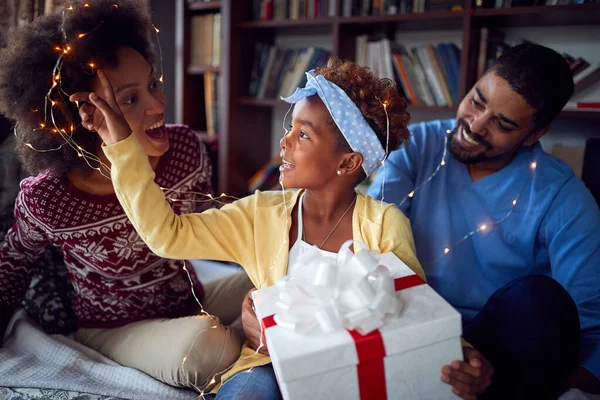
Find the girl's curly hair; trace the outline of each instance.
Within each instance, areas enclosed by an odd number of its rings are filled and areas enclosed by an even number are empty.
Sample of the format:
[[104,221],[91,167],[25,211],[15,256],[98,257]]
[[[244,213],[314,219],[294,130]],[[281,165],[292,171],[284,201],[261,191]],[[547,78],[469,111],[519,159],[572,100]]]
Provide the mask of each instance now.
[[[31,23],[11,30],[7,47],[0,50],[0,113],[17,123],[16,132],[18,138],[16,152],[26,169],[35,174],[47,170],[59,175],[85,163],[69,145],[64,145],[59,151],[37,152],[25,146],[21,141],[41,150],[58,148],[65,141],[55,131],[50,116],[50,104],[45,104],[45,98],[53,83],[53,69],[66,44],[71,47],[63,55],[63,64],[60,74],[63,94],[59,86],[52,91],[52,99],[55,103],[54,114],[57,126],[70,130],[71,123],[75,127],[73,139],[79,146],[95,155],[100,142],[98,136],[79,126],[80,120],[76,106],[68,101],[68,95],[80,91],[90,91],[95,74],[88,63],[93,62],[95,69],[117,67],[117,50],[124,46],[130,46],[152,64],[155,58],[151,37],[152,27],[149,11],[141,0],[93,0],[87,6],[80,2],[76,2],[62,14],[44,16]],[[42,127],[45,106],[48,113],[46,126]]]
[[[340,87],[349,97],[359,109],[369,125],[377,135],[385,151],[386,148],[387,134],[387,120],[383,102],[387,103],[387,111],[389,118],[389,143],[387,147],[388,153],[399,148],[402,143],[410,138],[410,134],[407,125],[411,115],[406,111],[407,103],[405,99],[399,95],[395,83],[388,79],[380,79],[375,77],[369,68],[359,66],[349,61],[343,61],[334,57],[329,60],[326,66],[317,68],[315,75],[321,75],[326,79]],[[338,151],[351,152],[352,150],[332,118],[330,122],[338,136]]]

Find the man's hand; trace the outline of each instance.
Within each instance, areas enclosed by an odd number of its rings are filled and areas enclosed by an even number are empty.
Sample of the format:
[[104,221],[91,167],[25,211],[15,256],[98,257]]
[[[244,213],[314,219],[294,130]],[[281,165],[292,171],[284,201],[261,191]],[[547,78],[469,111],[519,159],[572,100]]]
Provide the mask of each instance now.
[[102,87],[101,93],[78,92],[70,96],[70,101],[75,102],[84,102],[79,109],[79,113],[82,120],[82,126],[91,131],[96,131],[106,145],[110,145],[125,139],[131,134],[131,130],[116,100],[112,86],[107,76],[102,70],[98,70],[97,75]]
[[493,373],[493,368],[491,364],[481,353],[474,349],[469,347],[463,347],[463,352],[465,361],[453,361],[450,366],[444,366],[441,371],[442,373],[441,380],[446,383],[452,386],[452,392],[463,399],[468,400],[474,400],[485,391],[490,384]]
[[242,305],[242,321],[244,333],[251,347],[258,350],[258,352],[265,355],[269,355],[266,343],[262,343],[261,331],[261,327],[259,322],[253,309],[253,305],[252,292],[257,289],[251,289],[246,295]]

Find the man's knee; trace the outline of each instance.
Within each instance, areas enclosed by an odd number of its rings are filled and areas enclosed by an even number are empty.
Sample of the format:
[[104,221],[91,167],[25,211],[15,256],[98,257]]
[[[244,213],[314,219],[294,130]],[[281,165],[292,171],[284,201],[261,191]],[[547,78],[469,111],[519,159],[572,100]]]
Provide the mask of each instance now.
[[543,275],[536,274],[534,275],[527,275],[516,279],[508,283],[497,291],[490,300],[491,303],[503,303],[507,305],[515,307],[523,312],[527,312],[538,317],[547,316],[552,319],[563,318],[576,320],[576,325],[579,325],[576,304],[565,288],[553,278]]

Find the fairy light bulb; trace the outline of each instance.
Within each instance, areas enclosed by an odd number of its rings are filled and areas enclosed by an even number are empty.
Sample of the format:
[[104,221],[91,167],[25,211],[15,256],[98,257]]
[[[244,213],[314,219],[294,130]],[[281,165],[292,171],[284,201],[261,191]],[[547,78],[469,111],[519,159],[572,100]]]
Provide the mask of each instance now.
[[86,4],[85,2],[84,7],[89,8],[90,6],[87,2]]
[[442,166],[444,166],[446,164],[445,160],[442,160],[440,164]]
[[412,198],[414,195],[414,191],[411,191],[408,195],[408,197]]
[[535,170],[537,166],[537,164],[534,160],[533,163],[532,161],[530,165],[531,167],[531,168]]
[[40,127],[43,128],[45,128],[45,124],[44,123],[40,123]]
[[451,132],[450,128],[449,130],[448,128],[446,131],[446,134],[450,134]]
[[487,225],[484,224],[480,226],[480,230],[483,231],[487,229]]
[[445,248],[444,250],[444,254],[448,254],[450,251],[450,249],[449,248]]
[[515,201],[514,199],[512,203],[514,207],[515,205],[516,207],[517,202],[516,198]]

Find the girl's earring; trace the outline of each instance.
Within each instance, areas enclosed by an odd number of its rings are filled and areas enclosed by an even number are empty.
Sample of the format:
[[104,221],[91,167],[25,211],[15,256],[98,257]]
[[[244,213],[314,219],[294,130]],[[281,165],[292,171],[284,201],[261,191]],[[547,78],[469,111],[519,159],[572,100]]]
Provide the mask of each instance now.
[[341,175],[342,173],[342,171],[341,170],[337,170],[337,175]]

